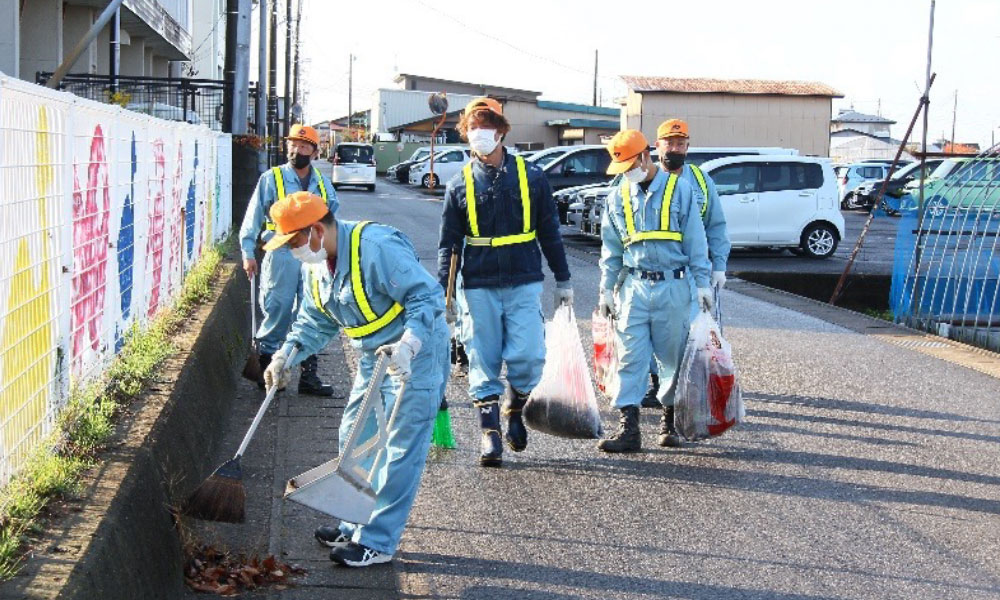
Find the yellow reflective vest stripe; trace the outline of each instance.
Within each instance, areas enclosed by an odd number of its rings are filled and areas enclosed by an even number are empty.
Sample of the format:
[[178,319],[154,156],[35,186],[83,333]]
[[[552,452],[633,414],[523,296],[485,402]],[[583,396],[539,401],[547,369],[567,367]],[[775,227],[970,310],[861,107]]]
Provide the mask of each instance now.
[[704,200],[701,209],[701,215],[703,219],[707,217],[707,211],[710,200],[707,184],[703,174],[699,168],[695,165],[691,164],[690,166],[691,170],[694,175],[703,194]]
[[623,210],[626,227],[626,236],[622,243],[626,246],[639,241],[652,240],[665,240],[682,242],[683,238],[682,232],[670,230],[670,212],[672,200],[678,179],[677,175],[670,173],[663,194],[660,211],[660,230],[644,231],[636,231],[634,220],[630,189],[630,185],[627,180],[623,181],[621,188]]
[[[350,263],[352,288],[355,302],[367,323],[354,327],[344,327],[344,333],[354,339],[365,337],[374,333],[389,325],[405,309],[397,301],[381,316],[377,315],[372,309],[365,291],[360,256],[361,234],[365,226],[372,222],[364,221],[357,224],[351,231],[351,248]],[[320,293],[319,284],[319,277],[313,272],[311,286],[314,302],[320,311],[331,320],[336,320],[326,309]]]
[[[283,176],[280,167],[273,167],[271,171],[274,178],[277,194],[276,200],[282,200],[285,196],[285,190]],[[325,184],[321,175],[317,169],[313,167],[314,173],[317,179],[322,198],[326,201],[328,200]],[[265,229],[274,231],[276,228],[275,224],[270,220],[269,216],[266,216]]]
[[475,246],[488,246],[495,247],[530,242],[536,238],[536,233],[531,228],[531,202],[525,162],[522,156],[515,156],[522,207],[523,223],[523,233],[494,237],[480,237],[475,198],[474,181],[471,162],[463,168],[466,193],[467,214],[472,235],[465,238],[468,245]]

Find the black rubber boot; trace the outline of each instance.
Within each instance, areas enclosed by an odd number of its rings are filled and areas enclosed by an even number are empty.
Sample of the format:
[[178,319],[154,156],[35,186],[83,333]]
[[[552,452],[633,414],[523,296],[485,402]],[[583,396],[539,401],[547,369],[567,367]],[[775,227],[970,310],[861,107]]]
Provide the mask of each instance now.
[[313,355],[305,359],[301,364],[301,372],[298,387],[298,393],[300,394],[324,397],[330,397],[334,395],[334,390],[332,386],[324,383],[319,378],[317,373],[318,365],[317,356]]
[[659,408],[661,405],[658,399],[659,385],[659,379],[657,374],[651,372],[650,381],[650,386],[647,391],[641,402],[641,406],[644,408]]
[[475,402],[474,406],[479,412],[480,421],[483,435],[481,445],[480,465],[488,467],[499,467],[502,463],[502,449],[500,423],[499,395],[492,395]]
[[641,450],[641,434],[639,428],[639,406],[628,406],[620,409],[621,413],[618,430],[612,437],[601,440],[598,444],[598,449],[610,453],[616,453],[637,452]]
[[258,381],[258,386],[261,390],[265,389],[265,382],[263,376],[264,372],[270,364],[272,360],[272,354],[261,353],[259,356],[259,360],[261,377]]
[[675,428],[674,421],[674,406],[664,406],[660,421],[660,430],[658,440],[658,444],[663,447],[679,447],[683,444]]
[[522,419],[522,410],[529,397],[529,394],[518,392],[512,388],[503,408],[502,414],[507,417],[507,430],[505,437],[508,446],[515,452],[520,452],[527,448],[527,431]]

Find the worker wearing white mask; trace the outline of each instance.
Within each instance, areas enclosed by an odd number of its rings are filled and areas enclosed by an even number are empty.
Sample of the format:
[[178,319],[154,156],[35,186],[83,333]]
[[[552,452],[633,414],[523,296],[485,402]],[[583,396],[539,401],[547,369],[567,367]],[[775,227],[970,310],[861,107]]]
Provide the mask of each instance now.
[[[452,253],[459,253],[465,308],[459,334],[469,356],[469,390],[477,410],[483,435],[480,462],[484,466],[501,466],[502,458],[500,395],[506,395],[503,411],[507,418],[506,444],[516,452],[527,447],[527,433],[520,413],[530,393],[540,379],[545,359],[544,329],[541,302],[543,274],[541,264],[542,253],[555,277],[554,304],[572,304],[573,292],[552,192],[544,173],[530,162],[508,153],[500,142],[511,128],[498,101],[485,97],[475,99],[467,105],[458,127],[473,151],[474,159],[447,184],[439,245],[439,282],[446,287]],[[507,395],[500,373],[505,363],[511,391]]]
[[599,442],[598,449],[607,452],[634,452],[640,450],[639,407],[645,390],[651,357],[655,355],[661,381],[660,400],[673,428],[673,389],[688,333],[692,292],[687,279],[694,278],[698,305],[710,310],[712,302],[707,244],[699,207],[690,185],[675,175],[664,172],[651,159],[646,138],[638,130],[625,130],[616,134],[607,146],[612,159],[607,174],[624,173],[624,181],[608,195],[602,217],[601,289],[600,310],[606,315],[617,314],[617,333],[622,350],[619,359],[620,389],[613,403],[621,412],[619,429],[614,435]]

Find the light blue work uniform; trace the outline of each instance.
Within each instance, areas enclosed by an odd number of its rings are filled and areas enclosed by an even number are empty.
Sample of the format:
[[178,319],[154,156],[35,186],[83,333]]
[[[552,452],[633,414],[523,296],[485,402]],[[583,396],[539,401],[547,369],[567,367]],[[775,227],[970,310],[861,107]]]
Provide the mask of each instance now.
[[[692,292],[687,279],[693,277],[696,287],[709,287],[710,269],[707,243],[699,205],[689,184],[677,177],[659,170],[644,192],[640,185],[624,182],[607,196],[607,208],[602,217],[601,289],[614,290],[624,268],[626,272],[616,294],[618,310],[617,330],[621,349],[619,372],[621,387],[614,401],[616,408],[639,405],[645,392],[651,356],[656,355],[661,383],[658,395],[660,401],[672,404],[676,373],[687,339]],[[635,237],[630,233],[623,207],[623,196],[627,185]],[[668,206],[666,224],[661,219],[661,209]],[[658,236],[663,239],[636,239],[648,235]]]
[[[264,316],[256,333],[262,354],[272,354],[280,348],[294,318],[296,308],[300,303],[300,262],[293,258],[287,245],[273,251],[266,252],[259,271],[260,289],[259,305]],[[280,199],[274,169],[270,169],[262,174],[248,205],[240,230],[240,240],[241,252],[244,259],[254,259],[259,235],[265,243],[275,234],[269,214],[270,207]],[[329,179],[323,176],[315,167],[311,167],[308,185],[304,188],[293,167],[287,163],[277,168],[282,178],[281,184],[286,195],[300,191],[308,191],[326,199],[329,210],[335,214],[339,206],[337,195]]]
[[[397,342],[407,329],[421,341],[421,348],[411,361],[411,372],[392,427],[389,431],[384,461],[372,481],[377,503],[368,525],[341,523],[340,530],[355,542],[383,553],[394,554],[420,484],[440,399],[439,389],[449,370],[449,331],[444,316],[444,294],[439,284],[420,264],[411,242],[397,229],[374,223],[366,224],[360,234],[359,270],[352,266],[352,235],[359,222],[337,221],[337,258],[332,274],[330,263],[302,266],[304,299],[281,353],[287,355],[296,344],[303,358],[322,349],[342,328],[361,353],[359,367],[339,429],[340,451],[348,438],[378,357],[375,352],[380,346]],[[386,377],[381,389],[387,416],[394,409],[399,385],[393,377]],[[378,427],[373,413],[357,439],[370,439]],[[360,307],[353,285],[360,281],[368,307]]]

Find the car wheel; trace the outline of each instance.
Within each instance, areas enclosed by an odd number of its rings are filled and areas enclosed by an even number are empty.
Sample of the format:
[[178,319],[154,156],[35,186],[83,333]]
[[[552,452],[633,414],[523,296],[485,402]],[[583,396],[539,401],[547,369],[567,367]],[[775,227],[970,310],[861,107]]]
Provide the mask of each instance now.
[[[432,174],[428,174],[423,176],[421,184],[423,188],[430,188],[431,186]],[[435,188],[439,186],[439,180],[436,174],[433,177],[433,183]]]
[[850,210],[854,210],[859,208],[863,205],[858,200],[857,194],[853,192],[846,194],[844,201],[844,208]]
[[816,259],[824,259],[833,255],[839,243],[837,233],[833,227],[824,223],[815,223],[806,228],[801,237],[801,249],[808,257]]
[[374,184],[370,184],[366,186],[369,192],[374,192],[376,188],[376,185]]

